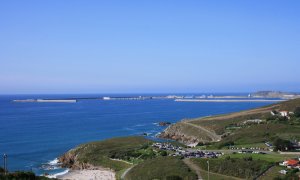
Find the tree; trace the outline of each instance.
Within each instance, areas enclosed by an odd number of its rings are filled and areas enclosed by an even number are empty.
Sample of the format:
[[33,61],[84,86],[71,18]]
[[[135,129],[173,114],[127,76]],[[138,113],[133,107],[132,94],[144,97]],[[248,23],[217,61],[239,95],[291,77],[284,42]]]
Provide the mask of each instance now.
[[296,117],[300,117],[300,107],[296,107],[294,111],[295,118]]
[[275,152],[276,151],[280,150],[281,151],[287,151],[292,149],[293,148],[292,144],[289,140],[285,140],[280,138],[276,138],[273,143],[274,147]]
[[160,152],[161,156],[167,156],[169,154],[165,151],[162,151]]

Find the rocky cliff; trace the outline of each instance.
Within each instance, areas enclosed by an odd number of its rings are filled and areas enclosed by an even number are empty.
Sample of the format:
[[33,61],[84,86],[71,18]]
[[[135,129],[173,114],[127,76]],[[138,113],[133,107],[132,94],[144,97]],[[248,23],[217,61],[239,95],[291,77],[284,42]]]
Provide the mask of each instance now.
[[182,121],[171,125],[162,132],[158,137],[163,138],[175,140],[181,142],[185,144],[192,144],[202,142],[204,143],[209,142],[220,141],[221,137],[212,132],[209,131],[203,128],[190,123],[186,121]]
[[60,157],[59,158],[59,162],[60,162],[62,167],[67,168],[73,169],[75,170],[88,169],[92,170],[94,169],[98,169],[98,167],[91,165],[92,164],[82,162],[78,160],[78,156],[79,156],[78,152],[78,148],[74,149],[73,149],[64,154]]

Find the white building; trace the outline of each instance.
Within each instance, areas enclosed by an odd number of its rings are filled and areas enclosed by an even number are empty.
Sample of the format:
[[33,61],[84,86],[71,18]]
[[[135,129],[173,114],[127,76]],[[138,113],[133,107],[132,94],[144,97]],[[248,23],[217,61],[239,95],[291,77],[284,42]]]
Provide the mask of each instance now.
[[287,111],[281,111],[279,112],[281,116],[286,117],[288,116],[289,112]]

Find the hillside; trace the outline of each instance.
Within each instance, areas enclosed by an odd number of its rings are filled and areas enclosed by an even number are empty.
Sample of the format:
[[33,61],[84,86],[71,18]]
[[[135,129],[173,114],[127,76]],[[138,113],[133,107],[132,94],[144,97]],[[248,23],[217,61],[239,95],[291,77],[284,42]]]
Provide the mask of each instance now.
[[[88,143],[80,145],[64,154],[59,159],[63,167],[78,170],[86,169],[93,170],[106,168],[112,170],[116,173],[116,179],[124,179],[128,180],[145,179],[181,179],[192,180],[197,179],[197,175],[178,157],[171,157],[167,156],[167,152],[156,149],[151,146],[153,142],[144,138],[139,136],[129,137],[114,138],[102,141]],[[173,143],[177,146],[179,143]]]
[[[161,138],[166,138],[176,140],[188,144],[198,142],[218,142],[226,138],[229,139],[233,137],[232,140],[236,140],[239,139],[232,136],[246,137],[251,134],[252,135],[254,131],[259,134],[267,131],[266,129],[274,135],[279,136],[290,136],[285,132],[291,132],[285,130],[293,129],[291,133],[296,136],[300,136],[300,129],[298,125],[292,122],[292,124],[288,121],[276,123],[271,123],[271,125],[258,125],[255,127],[246,128],[239,129],[243,126],[241,124],[247,120],[260,119],[264,121],[270,118],[271,111],[287,111],[292,112],[297,108],[295,107],[300,107],[300,99],[295,99],[263,107],[250,110],[244,111],[228,114],[194,119],[190,120],[185,120],[174,124],[170,126],[164,131],[160,135]],[[258,141],[261,142],[262,138]],[[232,132],[234,128],[234,134]],[[263,136],[259,136],[260,139]],[[270,124],[269,122],[265,124]]]
[[60,157],[59,160],[62,164],[63,167],[74,169],[87,169],[91,168],[93,169],[98,166],[111,169],[115,171],[119,171],[127,168],[131,166],[131,164],[125,161],[119,161],[122,160],[129,160],[129,157],[134,157],[142,155],[138,150],[146,149],[148,145],[151,141],[146,139],[142,137],[123,137],[121,138],[114,138],[102,141],[97,142],[93,142],[81,145],[69,151]]
[[197,175],[189,169],[189,168],[180,158],[176,157],[161,157],[157,158],[145,161],[133,167],[125,177],[124,179],[127,180],[139,180],[166,179],[174,179],[191,180],[195,180],[197,179]]

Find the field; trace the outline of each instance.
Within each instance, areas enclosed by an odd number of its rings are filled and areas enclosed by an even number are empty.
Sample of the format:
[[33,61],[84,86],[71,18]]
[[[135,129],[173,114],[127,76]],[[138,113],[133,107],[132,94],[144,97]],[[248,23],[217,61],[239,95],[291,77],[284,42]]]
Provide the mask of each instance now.
[[222,139],[222,141],[217,143],[217,145],[221,145],[222,143],[229,142],[234,142],[234,145],[246,145],[250,144],[263,143],[267,141],[272,141],[275,137],[279,137],[285,139],[300,139],[300,128],[299,126],[295,126],[283,124],[273,124],[269,123],[271,124],[264,124],[254,125],[240,129],[237,130],[229,136],[226,137]]
[[285,169],[285,168],[279,166],[275,166],[271,168],[261,177],[257,179],[261,180],[268,179],[273,179],[279,177],[283,178],[285,176],[281,174],[280,175],[279,171]]
[[[241,180],[241,178],[240,178],[229,176],[224,175],[212,172],[210,172],[209,175],[209,179],[216,180]],[[201,169],[200,170],[201,175],[204,180],[208,180],[208,171]]]
[[192,180],[197,179],[197,175],[179,158],[175,157],[159,157],[152,159],[146,160],[135,166],[131,169],[125,177],[125,180],[133,180],[131,179],[139,180],[143,180],[162,179],[160,180],[167,179],[177,179]]
[[236,153],[238,154],[231,154],[225,155],[220,158],[225,159],[228,157],[228,156],[232,158],[238,158],[242,159],[246,157],[252,157],[253,160],[261,160],[273,163],[278,162],[279,162],[283,161],[287,159],[293,158],[296,156],[294,155],[282,155],[277,153],[267,154],[240,154]]
[[[261,173],[267,169],[272,163],[262,160],[255,160],[248,158],[226,158],[222,159],[209,159],[209,161],[210,171],[215,173],[224,175],[229,176],[246,179],[252,179],[256,177]],[[196,158],[192,160],[192,161],[199,166],[202,170],[207,169],[208,169],[208,166],[207,159],[196,159]]]

